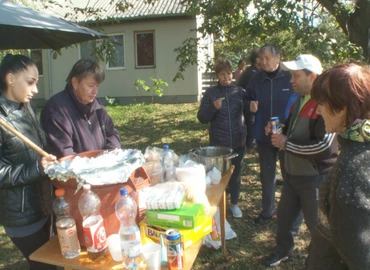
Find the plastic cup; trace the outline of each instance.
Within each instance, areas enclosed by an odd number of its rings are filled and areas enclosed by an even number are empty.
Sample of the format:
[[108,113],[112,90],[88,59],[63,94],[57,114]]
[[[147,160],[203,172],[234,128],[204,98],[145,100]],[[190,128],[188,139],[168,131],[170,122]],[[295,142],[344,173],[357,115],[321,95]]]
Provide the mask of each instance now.
[[143,246],[143,253],[146,260],[147,268],[149,270],[160,270],[161,268],[161,248],[160,244],[154,243],[148,243]]
[[112,234],[107,238],[108,244],[108,248],[111,255],[114,261],[118,261],[122,262],[123,260],[121,248],[120,241],[120,236],[117,234]]

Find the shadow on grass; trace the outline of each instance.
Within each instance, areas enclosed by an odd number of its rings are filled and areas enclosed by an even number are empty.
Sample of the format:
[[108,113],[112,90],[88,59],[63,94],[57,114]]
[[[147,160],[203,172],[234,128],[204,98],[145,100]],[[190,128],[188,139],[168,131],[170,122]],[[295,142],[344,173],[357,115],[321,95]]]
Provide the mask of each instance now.
[[[227,247],[230,251],[230,258],[225,258],[222,253],[221,248],[217,250],[203,246],[198,257],[193,270],[217,270],[226,269],[254,270],[271,269],[263,265],[263,258],[270,254],[275,244],[276,216],[262,225],[255,225],[252,220],[257,217],[261,209],[261,185],[259,179],[258,155],[247,154],[245,158],[242,173],[241,192],[239,205],[243,212],[243,217],[239,219],[233,218],[229,210],[227,213],[227,219],[231,227],[237,233],[237,238],[232,239],[227,241]],[[298,270],[303,269],[304,261],[307,254],[306,249],[310,237],[306,226],[302,226],[300,231],[296,238],[296,246],[295,255],[293,260],[282,264],[274,268],[276,270],[284,269],[285,270],[291,269]],[[276,206],[280,198],[281,186],[276,188]]]

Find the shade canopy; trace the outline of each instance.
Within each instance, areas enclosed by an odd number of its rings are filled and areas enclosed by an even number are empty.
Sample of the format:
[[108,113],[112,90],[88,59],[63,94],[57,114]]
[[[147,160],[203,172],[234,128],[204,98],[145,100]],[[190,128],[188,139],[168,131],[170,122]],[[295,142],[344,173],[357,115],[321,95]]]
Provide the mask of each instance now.
[[37,10],[5,0],[0,0],[0,49],[58,49],[77,43],[89,40],[98,39],[104,37],[104,35],[98,32],[69,21],[37,11]]

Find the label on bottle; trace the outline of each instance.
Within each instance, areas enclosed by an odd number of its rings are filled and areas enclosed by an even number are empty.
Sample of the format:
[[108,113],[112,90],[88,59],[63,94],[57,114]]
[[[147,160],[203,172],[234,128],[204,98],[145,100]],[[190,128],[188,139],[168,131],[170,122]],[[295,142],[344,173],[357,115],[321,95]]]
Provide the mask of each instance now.
[[62,253],[71,253],[75,252],[80,249],[78,238],[76,225],[71,226],[73,227],[65,228],[57,228],[58,239],[59,239],[61,249]]
[[83,228],[85,239],[85,245],[88,252],[90,252],[94,253],[102,251],[103,249],[107,247],[106,235],[105,226],[104,228],[103,220],[101,216],[92,216],[90,217],[89,217],[83,221]]
[[141,255],[142,251],[141,241],[139,240],[131,240],[127,241],[121,242],[121,248],[123,257],[135,258]]

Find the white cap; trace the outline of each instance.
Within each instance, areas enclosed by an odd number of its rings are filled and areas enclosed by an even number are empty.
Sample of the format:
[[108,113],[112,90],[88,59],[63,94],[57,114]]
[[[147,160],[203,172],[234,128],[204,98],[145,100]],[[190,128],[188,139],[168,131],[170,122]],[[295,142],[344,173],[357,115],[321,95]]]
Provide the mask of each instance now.
[[306,54],[303,54],[298,56],[295,60],[286,62],[282,62],[282,69],[287,70],[301,70],[306,69],[318,75],[322,73],[323,67],[322,69],[321,62],[315,56]]

